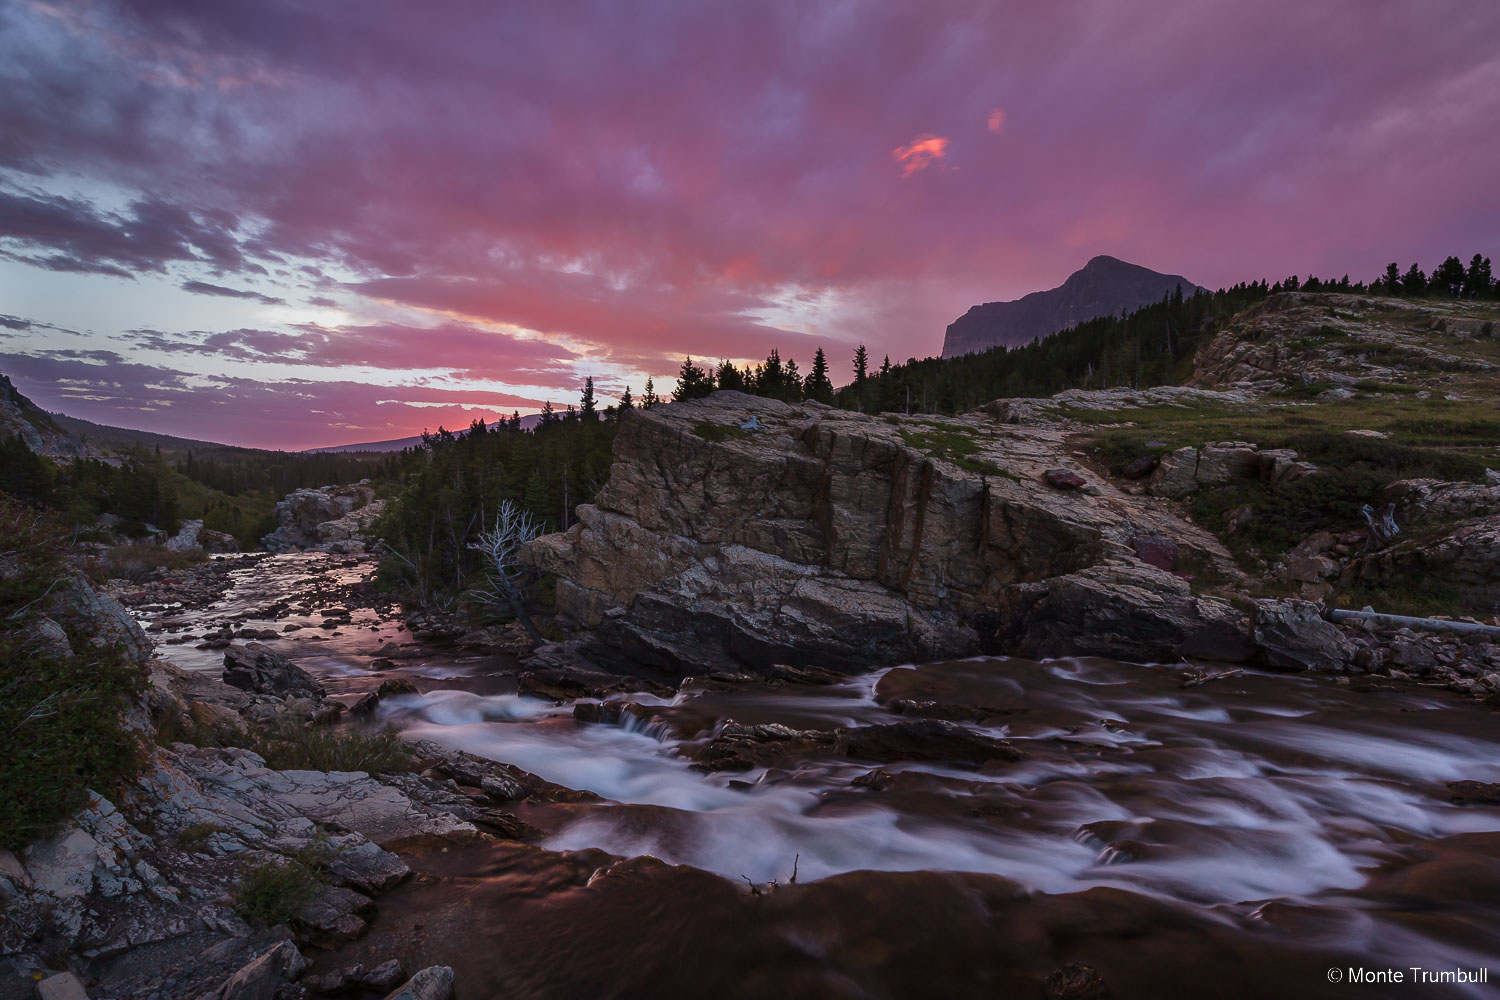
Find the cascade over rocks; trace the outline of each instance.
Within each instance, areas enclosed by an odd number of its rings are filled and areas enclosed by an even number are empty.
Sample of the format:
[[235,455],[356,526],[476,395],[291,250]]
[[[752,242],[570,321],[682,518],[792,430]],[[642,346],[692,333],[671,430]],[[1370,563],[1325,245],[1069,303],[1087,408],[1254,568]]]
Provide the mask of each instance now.
[[[847,670],[1000,651],[1099,652],[1154,661],[1184,655],[1247,656],[1245,617],[1221,600],[1193,596],[1186,582],[1143,561],[1134,540],[1151,537],[1151,561],[1160,564],[1164,550],[1228,579],[1239,573],[1219,541],[1146,498],[1125,494],[1106,482],[1086,490],[1059,491],[1044,480],[1066,450],[1065,431],[1054,424],[1014,425],[982,412],[951,418],[861,415],[809,402],[796,405],[723,390],[703,399],[622,413],[609,482],[569,530],[531,542],[522,558],[557,578],[557,611],[574,634],[573,653],[604,668],[643,665],[673,675],[812,665]],[[941,436],[964,442],[961,466],[928,442]],[[1107,640],[1065,618],[1085,607],[1109,635]],[[766,429],[752,436],[732,433],[751,414]]]

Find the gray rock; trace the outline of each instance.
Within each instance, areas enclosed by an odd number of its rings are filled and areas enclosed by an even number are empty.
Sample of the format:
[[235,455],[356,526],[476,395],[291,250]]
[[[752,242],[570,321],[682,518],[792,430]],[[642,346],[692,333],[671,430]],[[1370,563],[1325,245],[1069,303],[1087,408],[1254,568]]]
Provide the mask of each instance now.
[[272,1000],[283,983],[296,980],[306,968],[306,962],[295,945],[288,939],[279,942],[266,952],[234,973],[217,989],[204,996],[202,1000]]
[[403,971],[399,959],[391,959],[363,971],[358,980],[359,984],[372,991],[388,991],[393,989],[403,980]]
[[1261,601],[1256,603],[1253,618],[1253,640],[1260,659],[1268,668],[1285,671],[1320,670],[1341,670],[1354,661],[1357,648],[1338,628],[1323,619],[1318,605],[1309,601],[1286,599],[1277,601]]
[[386,996],[385,1000],[453,1000],[454,973],[451,967],[433,966],[420,971],[404,984]]
[[223,680],[229,685],[256,693],[283,696],[298,693],[320,698],[326,693],[313,677],[284,657],[256,641],[240,647],[231,646],[225,650]]
[[152,654],[153,644],[132,615],[115,599],[99,592],[82,577],[74,577],[66,581],[48,603],[48,609],[54,616],[76,621],[81,631],[91,636],[95,645],[105,647],[118,643],[123,646],[128,656],[136,663],[143,664]]
[[89,1000],[88,994],[80,980],[72,972],[63,972],[44,979],[36,984],[36,995],[39,1000]]

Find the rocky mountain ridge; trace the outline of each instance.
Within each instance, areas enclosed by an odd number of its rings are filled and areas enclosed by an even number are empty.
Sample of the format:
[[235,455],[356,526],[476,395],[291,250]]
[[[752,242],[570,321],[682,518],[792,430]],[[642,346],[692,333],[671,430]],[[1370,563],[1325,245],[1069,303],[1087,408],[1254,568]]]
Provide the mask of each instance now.
[[946,328],[942,354],[945,359],[1001,346],[1016,347],[1098,317],[1122,314],[1160,300],[1180,288],[1184,295],[1191,295],[1200,287],[1180,275],[1167,275],[1102,254],[1093,258],[1056,288],[1031,293],[1016,300],[975,305]]

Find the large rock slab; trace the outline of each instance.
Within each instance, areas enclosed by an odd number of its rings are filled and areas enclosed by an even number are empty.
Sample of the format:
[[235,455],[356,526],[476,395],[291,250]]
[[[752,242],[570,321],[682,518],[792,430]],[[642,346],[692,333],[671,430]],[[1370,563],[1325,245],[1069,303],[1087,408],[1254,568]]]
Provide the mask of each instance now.
[[[797,405],[721,391],[705,399],[622,413],[609,482],[568,531],[531,542],[522,558],[557,577],[557,605],[565,624],[585,635],[585,657],[602,666],[646,665],[675,674],[766,669],[776,664],[858,670],[875,665],[969,655],[981,650],[978,618],[1006,611],[1013,588],[1078,572],[1111,559],[1137,560],[1132,540],[1149,535],[1176,547],[1185,561],[1233,578],[1238,572],[1220,542],[1149,499],[1125,494],[1106,482],[1084,491],[1060,491],[1045,485],[1045,472],[1067,459],[1067,429],[1053,424],[1004,425],[987,413],[955,418],[870,417],[810,403]],[[743,434],[738,426],[751,414],[764,430]],[[1165,657],[1170,648],[1148,643],[1152,656]]]

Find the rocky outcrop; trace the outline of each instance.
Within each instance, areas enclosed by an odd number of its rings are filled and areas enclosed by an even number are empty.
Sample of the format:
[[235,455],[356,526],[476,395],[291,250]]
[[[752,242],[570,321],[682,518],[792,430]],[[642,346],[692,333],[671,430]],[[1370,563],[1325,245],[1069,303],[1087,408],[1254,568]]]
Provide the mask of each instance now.
[[1494,615],[1500,607],[1500,514],[1463,521],[1456,525],[1403,536],[1391,546],[1362,556],[1352,562],[1344,575],[1353,582],[1368,588],[1389,588],[1425,594],[1451,602],[1450,614]]
[[276,505],[277,529],[262,538],[262,544],[270,552],[281,552],[312,549],[327,550],[334,546],[346,547],[360,539],[382,512],[384,502],[375,500],[374,489],[364,484],[303,489],[294,491]]
[[1262,451],[1255,443],[1239,441],[1221,441],[1207,444],[1201,448],[1183,447],[1160,456],[1147,483],[1147,489],[1152,495],[1179,499],[1201,488],[1259,480],[1275,485],[1304,478],[1317,472],[1317,466],[1299,460],[1296,452],[1288,449],[1269,449]]
[[[1038,584],[1091,570],[1078,586],[1098,590],[1102,602],[1146,568],[1135,542],[1149,537],[1154,559],[1173,552],[1173,569],[1236,576],[1232,561],[1217,540],[1146,498],[1131,496],[1090,475],[1085,488],[1065,491],[1048,486],[1044,476],[1067,454],[1066,429],[1053,423],[1010,425],[983,413],[945,419],[865,416],[808,403],[799,406],[722,391],[707,399],[623,413],[609,482],[568,531],[533,541],[523,558],[557,577],[557,606],[566,623],[588,635],[585,652],[601,664],[620,659],[677,674],[728,671],[780,663],[860,669],[879,664],[967,655],[980,649],[981,633],[1022,643],[1033,627],[1013,612],[1038,604]],[[1175,657],[1196,631],[1213,633],[1204,655],[1228,646],[1216,640],[1238,617],[1225,602],[1192,597],[1186,582],[1156,568],[1149,617],[1164,619],[1127,648],[1148,660]],[[1076,646],[1041,626],[1033,638],[1064,653],[1095,644],[1075,627]],[[765,430],[739,430],[750,413]]]
[[948,358],[1001,346],[1019,346],[1098,317],[1122,314],[1159,301],[1179,290],[1185,295],[1192,295],[1199,287],[1181,276],[1164,274],[1102,254],[1091,259],[1057,288],[1031,293],[1017,300],[976,305],[947,327],[941,356]]
[[100,453],[62,427],[47,413],[18,391],[7,376],[0,374],[0,438],[17,437],[34,453],[59,458],[99,457]]
[[1210,387],[1249,383],[1322,385],[1337,398],[1352,398],[1360,381],[1402,381],[1447,373],[1495,373],[1500,367],[1465,343],[1477,337],[1494,337],[1494,326],[1483,314],[1483,307],[1471,303],[1381,298],[1348,294],[1286,292],[1275,295],[1242,312],[1197,351],[1191,385]]
[[134,617],[115,599],[97,590],[83,577],[73,577],[64,581],[49,600],[49,609],[58,617],[76,622],[80,631],[88,635],[90,641],[101,647],[119,644],[134,663],[144,663],[151,655],[153,644]]

